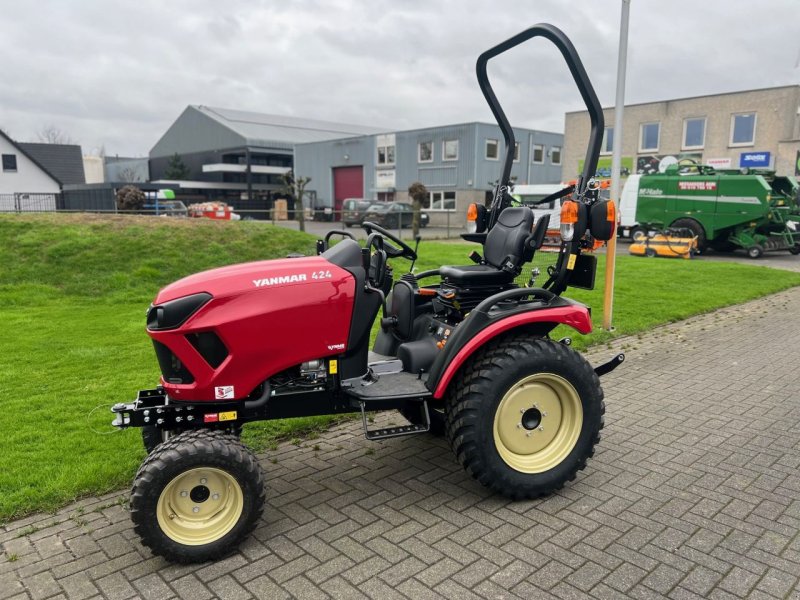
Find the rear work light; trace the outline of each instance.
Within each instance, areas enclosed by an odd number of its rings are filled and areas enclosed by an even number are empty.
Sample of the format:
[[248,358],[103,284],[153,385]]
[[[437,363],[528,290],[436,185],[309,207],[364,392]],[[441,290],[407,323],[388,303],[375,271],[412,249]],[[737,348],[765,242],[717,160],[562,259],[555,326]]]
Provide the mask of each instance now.
[[578,220],[578,204],[574,201],[569,200],[562,203],[560,218],[560,235],[564,241],[572,241],[575,233],[575,225]]

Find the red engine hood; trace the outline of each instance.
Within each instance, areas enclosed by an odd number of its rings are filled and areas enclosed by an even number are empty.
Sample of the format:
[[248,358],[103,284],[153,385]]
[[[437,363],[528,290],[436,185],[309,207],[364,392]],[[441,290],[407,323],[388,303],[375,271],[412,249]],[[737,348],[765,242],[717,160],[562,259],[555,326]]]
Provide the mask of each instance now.
[[168,285],[159,291],[153,303],[158,304],[196,293],[206,292],[217,298],[278,286],[282,287],[294,285],[300,285],[331,277],[328,273],[332,268],[339,270],[325,259],[318,257],[304,257],[300,258],[269,260],[237,264],[205,271],[191,275]]

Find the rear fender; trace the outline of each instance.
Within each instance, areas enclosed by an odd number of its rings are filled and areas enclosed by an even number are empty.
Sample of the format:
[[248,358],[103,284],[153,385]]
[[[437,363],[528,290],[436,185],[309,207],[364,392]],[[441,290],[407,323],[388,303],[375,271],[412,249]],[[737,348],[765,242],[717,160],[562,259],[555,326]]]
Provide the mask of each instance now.
[[[439,399],[443,397],[450,383],[459,370],[476,351],[497,336],[513,330],[531,331],[544,336],[559,324],[567,325],[583,334],[589,334],[592,330],[590,313],[587,307],[576,302],[553,295],[548,302],[534,305],[527,309],[507,311],[513,314],[505,314],[491,311],[492,304],[481,309],[485,302],[471,312],[468,318],[456,329],[442,352],[432,366],[426,386],[433,392],[433,397]],[[512,290],[518,293],[523,290]]]

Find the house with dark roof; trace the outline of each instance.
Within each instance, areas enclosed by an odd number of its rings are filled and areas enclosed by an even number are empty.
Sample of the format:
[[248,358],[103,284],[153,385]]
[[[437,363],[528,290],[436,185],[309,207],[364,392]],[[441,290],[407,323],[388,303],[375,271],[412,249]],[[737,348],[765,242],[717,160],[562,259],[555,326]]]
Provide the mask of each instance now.
[[82,152],[80,145],[69,144],[31,143],[20,142],[16,144],[30,156],[63,186],[86,183],[84,171]]
[[61,189],[61,182],[52,174],[32,155],[20,145],[0,130],[0,212],[7,211],[34,210],[56,210],[56,199]]
[[[184,196],[223,200],[243,209],[261,209],[267,207],[267,197],[282,188],[280,178],[294,166],[294,148],[297,144],[366,135],[381,132],[379,128],[203,106],[189,105],[149,152],[150,176],[153,183],[173,184],[179,186]],[[188,170],[186,177],[178,180],[171,176],[170,164],[176,154]]]

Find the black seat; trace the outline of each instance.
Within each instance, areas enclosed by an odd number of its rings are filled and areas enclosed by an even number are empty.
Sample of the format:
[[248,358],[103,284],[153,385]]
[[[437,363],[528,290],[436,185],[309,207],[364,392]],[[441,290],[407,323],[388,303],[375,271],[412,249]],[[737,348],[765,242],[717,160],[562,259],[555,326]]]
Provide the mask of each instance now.
[[533,224],[533,213],[529,207],[508,207],[501,213],[496,224],[488,233],[484,245],[484,264],[461,266],[444,266],[438,269],[443,281],[455,285],[489,286],[496,285],[503,285],[511,283],[519,272],[523,260],[525,241],[531,233]]

